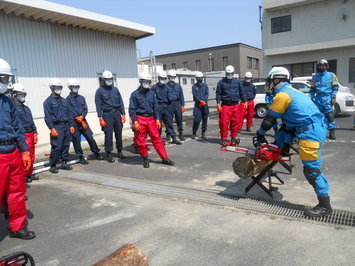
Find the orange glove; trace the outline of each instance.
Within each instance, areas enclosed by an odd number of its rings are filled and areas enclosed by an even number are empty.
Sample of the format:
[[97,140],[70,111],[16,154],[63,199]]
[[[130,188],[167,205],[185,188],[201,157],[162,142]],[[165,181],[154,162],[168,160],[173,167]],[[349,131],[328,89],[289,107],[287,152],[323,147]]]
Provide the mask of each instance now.
[[217,110],[220,114],[222,111],[222,107],[219,103],[217,106]]
[[22,153],[22,159],[23,165],[26,171],[28,171],[30,169],[31,165],[31,160],[29,151],[26,151]]
[[80,117],[75,117],[75,121],[79,123],[82,123],[84,119],[84,117],[82,116],[78,116]]
[[199,105],[197,106],[202,107],[208,104],[204,101],[201,101]]
[[58,137],[58,133],[54,127],[52,130],[51,128],[50,136],[54,138],[57,138]]
[[135,120],[134,125],[134,130],[138,132],[142,129],[141,128],[137,120],[136,122]]
[[243,104],[244,109],[247,109],[248,108],[248,104],[249,103],[245,102]]
[[123,125],[126,121],[126,116],[125,115],[121,115],[121,121]]
[[181,111],[183,114],[186,110],[184,106],[181,106]]
[[85,132],[88,128],[88,124],[86,122],[82,121],[81,124],[82,127]]
[[162,124],[161,123],[157,118],[156,122],[156,126],[159,131],[162,127]]
[[75,133],[75,128],[74,127],[70,127],[70,133],[73,134]]
[[104,119],[101,117],[100,119],[99,117],[100,126],[104,128],[107,126],[107,125]]
[[37,144],[38,142],[38,134],[34,134],[34,144]]

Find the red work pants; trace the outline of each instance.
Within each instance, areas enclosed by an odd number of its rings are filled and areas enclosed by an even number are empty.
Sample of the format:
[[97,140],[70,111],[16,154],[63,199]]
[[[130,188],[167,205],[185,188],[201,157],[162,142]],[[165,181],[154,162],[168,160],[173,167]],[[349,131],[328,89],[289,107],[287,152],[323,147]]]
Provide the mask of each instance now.
[[162,159],[167,158],[168,158],[164,144],[158,130],[156,126],[156,123],[153,117],[149,117],[137,116],[137,120],[141,128],[140,131],[135,131],[135,138],[134,142],[138,145],[137,146],[138,151],[142,157],[147,157],[148,155],[148,146],[146,142],[147,140],[147,133],[148,133],[150,137],[154,147],[159,155]]
[[252,126],[253,119],[255,110],[254,109],[254,100],[252,100],[247,102],[248,106],[246,110],[243,106],[242,110],[243,114],[242,115],[241,124],[239,129],[241,129],[243,126],[244,118],[248,119],[247,120],[246,123],[246,127],[249,128]]
[[5,195],[7,199],[7,203],[9,214],[9,222],[10,230],[14,232],[19,230],[25,227],[27,215],[25,200],[26,187],[25,180],[24,169],[20,153],[17,148],[14,152],[7,154],[0,154],[0,206],[2,206],[2,202]]
[[31,176],[33,171],[33,167],[35,159],[35,148],[34,137],[34,133],[25,133],[26,138],[26,142],[28,146],[31,160],[31,165],[29,170],[27,171],[25,171],[25,176]]
[[226,105],[222,105],[222,111],[220,114],[219,124],[220,130],[221,139],[226,141],[228,134],[228,130],[230,126],[231,135],[232,140],[233,139],[237,136],[242,117],[242,111],[241,109],[243,108],[241,104],[236,104],[238,105],[230,106]]

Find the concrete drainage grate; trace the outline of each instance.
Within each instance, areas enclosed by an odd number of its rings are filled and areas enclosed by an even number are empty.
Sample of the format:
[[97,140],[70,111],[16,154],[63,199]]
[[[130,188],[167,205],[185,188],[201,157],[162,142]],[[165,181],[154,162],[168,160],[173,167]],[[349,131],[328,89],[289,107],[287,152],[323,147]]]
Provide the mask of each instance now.
[[306,207],[302,205],[298,205],[289,203],[254,199],[228,195],[224,194],[205,191],[181,187],[171,186],[137,180],[94,174],[86,174],[63,171],[56,175],[48,174],[50,176],[56,177],[60,176],[65,178],[92,183],[129,190],[140,193],[145,193],[184,200],[189,200],[197,202],[221,206],[238,208],[241,209],[286,217],[302,221],[312,221],[327,224],[331,224],[341,226],[350,226],[355,227],[355,213],[353,212],[342,210],[334,210],[331,216],[316,218],[307,218],[303,213]]

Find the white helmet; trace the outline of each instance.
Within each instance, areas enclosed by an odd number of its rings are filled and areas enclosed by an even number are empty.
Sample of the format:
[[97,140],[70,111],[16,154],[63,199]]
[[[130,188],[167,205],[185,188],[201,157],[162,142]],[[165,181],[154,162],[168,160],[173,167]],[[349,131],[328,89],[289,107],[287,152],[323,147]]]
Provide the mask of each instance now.
[[233,66],[229,65],[225,68],[225,73],[229,74],[233,74],[234,72],[235,71]]
[[325,59],[319,59],[321,60],[317,61],[317,65],[328,65],[328,61]]
[[77,87],[80,86],[77,80],[75,79],[69,79],[68,82],[68,87],[73,87],[71,86],[75,87],[73,86]]
[[251,79],[252,77],[252,73],[250,72],[246,72],[245,75],[246,80],[247,79]]
[[165,71],[161,71],[158,73],[158,77],[163,78],[167,78],[167,75]]
[[195,74],[195,78],[203,78],[203,73],[199,71],[198,70]]
[[58,78],[51,78],[49,82],[49,87],[59,86],[62,87],[62,84]]
[[283,79],[290,80],[290,74],[288,70],[284,67],[273,67],[269,73],[267,79],[271,80],[276,79]]
[[104,79],[112,79],[113,77],[113,75],[111,71],[107,70],[105,70],[104,72],[103,70],[102,77]]
[[176,73],[175,70],[169,70],[168,72],[168,76],[172,77],[176,77]]
[[13,86],[13,93],[16,93],[27,94],[24,87],[21,83],[15,83]]
[[11,71],[11,67],[8,62],[1,58],[0,59],[0,76],[1,74],[6,75],[12,75]]
[[145,72],[141,72],[139,75],[139,80],[146,80],[151,81],[152,79],[149,73]]

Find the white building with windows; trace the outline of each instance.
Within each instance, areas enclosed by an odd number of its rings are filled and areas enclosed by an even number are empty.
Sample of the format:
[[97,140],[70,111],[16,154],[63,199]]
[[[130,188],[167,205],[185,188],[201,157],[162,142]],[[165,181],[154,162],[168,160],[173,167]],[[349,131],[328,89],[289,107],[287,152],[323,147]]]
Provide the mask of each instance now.
[[99,79],[103,70],[110,69],[115,75],[115,82],[120,91],[127,109],[130,94],[138,86],[137,71],[136,40],[155,34],[155,28],[83,10],[41,0],[1,0],[0,5],[0,57],[9,62],[17,81],[23,83],[28,93],[27,104],[31,109],[37,126],[39,130],[39,143],[45,144],[49,142],[48,130],[43,120],[43,102],[51,92],[48,85],[49,79],[55,77],[60,79],[64,86],[63,97],[67,96],[69,90],[66,85],[69,78],[76,78],[81,85],[80,94],[85,96],[89,109],[89,114],[87,118],[94,132],[99,133],[100,129],[96,114],[94,99],[96,90],[100,83]]
[[355,0],[262,0],[262,18],[263,28],[262,33],[263,45],[263,61],[264,77],[273,65],[282,65],[287,67],[294,77],[301,76],[309,76],[315,72],[315,62],[322,58],[327,59],[330,64],[330,71],[335,72],[343,85],[354,88],[355,82]]

